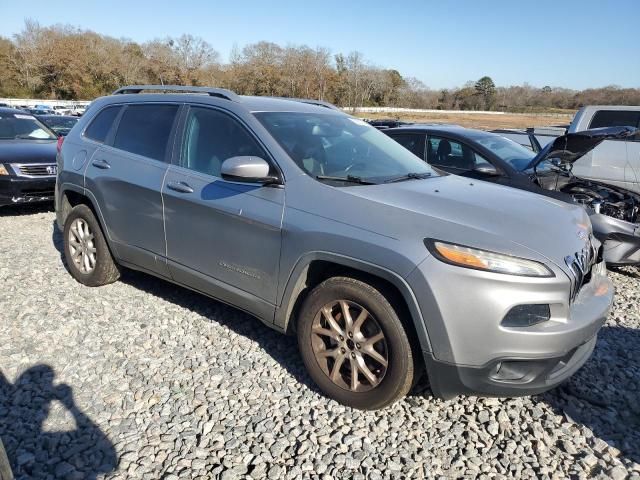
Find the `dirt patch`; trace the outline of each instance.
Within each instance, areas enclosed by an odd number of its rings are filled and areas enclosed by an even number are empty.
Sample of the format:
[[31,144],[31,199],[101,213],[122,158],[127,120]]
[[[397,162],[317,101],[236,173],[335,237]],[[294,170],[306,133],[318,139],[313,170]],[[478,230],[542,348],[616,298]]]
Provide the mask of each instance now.
[[410,113],[392,114],[384,113],[356,113],[358,117],[371,119],[394,118],[406,121],[425,123],[437,123],[454,124],[472,128],[485,129],[508,128],[523,128],[537,126],[542,126],[565,125],[569,124],[573,116],[572,114],[487,114],[461,112],[459,113]]

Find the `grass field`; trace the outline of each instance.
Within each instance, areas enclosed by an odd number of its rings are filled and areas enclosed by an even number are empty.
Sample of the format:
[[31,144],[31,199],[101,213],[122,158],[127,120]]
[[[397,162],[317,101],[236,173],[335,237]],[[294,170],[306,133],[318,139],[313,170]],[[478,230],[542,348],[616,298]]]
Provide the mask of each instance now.
[[425,123],[438,123],[455,124],[467,127],[482,129],[509,128],[523,128],[536,126],[567,125],[571,120],[574,114],[511,114],[507,113],[499,115],[461,112],[459,113],[408,113],[400,114],[378,113],[356,113],[357,116],[370,119],[397,118],[401,120],[406,121]]

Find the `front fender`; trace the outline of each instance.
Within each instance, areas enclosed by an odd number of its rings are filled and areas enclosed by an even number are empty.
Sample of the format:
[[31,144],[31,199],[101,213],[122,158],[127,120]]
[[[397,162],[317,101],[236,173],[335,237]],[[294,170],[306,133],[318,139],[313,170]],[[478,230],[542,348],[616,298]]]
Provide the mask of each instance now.
[[408,308],[422,350],[426,352],[432,352],[431,345],[424,320],[417,300],[411,287],[403,277],[388,269],[359,259],[334,253],[321,251],[313,251],[305,254],[299,258],[290,274],[278,306],[274,315],[274,324],[280,329],[287,331],[290,322],[293,309],[300,292],[306,287],[307,274],[310,266],[314,261],[324,261],[355,270],[378,277],[392,284],[401,294]]

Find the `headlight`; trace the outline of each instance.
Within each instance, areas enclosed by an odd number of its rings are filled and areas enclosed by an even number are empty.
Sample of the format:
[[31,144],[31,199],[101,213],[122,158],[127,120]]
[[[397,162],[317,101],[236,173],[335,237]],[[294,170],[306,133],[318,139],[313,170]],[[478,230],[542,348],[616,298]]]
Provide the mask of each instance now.
[[458,266],[474,269],[512,275],[538,277],[554,277],[553,272],[543,264],[535,261],[498,253],[473,248],[434,240],[426,239],[425,244],[434,256],[443,262]]
[[9,173],[5,166],[2,164],[0,164],[0,175],[9,175]]

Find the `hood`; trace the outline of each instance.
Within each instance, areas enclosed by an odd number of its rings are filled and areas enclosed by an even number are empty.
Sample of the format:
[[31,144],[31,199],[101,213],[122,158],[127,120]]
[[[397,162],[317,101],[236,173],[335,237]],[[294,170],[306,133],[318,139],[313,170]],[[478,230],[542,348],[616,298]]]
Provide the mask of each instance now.
[[584,233],[591,233],[591,225],[586,211],[578,206],[526,191],[452,175],[413,180],[383,185],[359,186],[340,188],[327,187],[321,195],[307,196],[303,210],[333,219],[338,222],[409,244],[422,243],[423,238],[432,238],[523,257],[551,261],[563,269],[565,257],[581,250],[584,245]]
[[56,145],[56,140],[2,140],[0,143],[0,163],[55,163],[57,150]]
[[562,163],[571,164],[595,148],[603,141],[614,139],[618,140],[638,136],[639,130],[631,127],[626,127],[608,127],[592,129],[574,133],[569,133],[558,137],[541,150],[532,160],[526,169],[534,168],[547,159],[557,159]]

